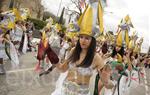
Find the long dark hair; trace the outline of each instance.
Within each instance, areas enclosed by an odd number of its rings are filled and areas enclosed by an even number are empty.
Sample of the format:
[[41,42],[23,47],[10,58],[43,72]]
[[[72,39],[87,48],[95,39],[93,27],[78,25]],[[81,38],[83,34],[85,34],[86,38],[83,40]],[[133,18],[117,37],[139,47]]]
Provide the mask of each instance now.
[[8,30],[4,33],[3,37],[7,39],[6,35],[8,35],[6,34],[10,35],[10,30]]
[[[79,66],[78,64],[77,67],[85,67],[85,68],[90,66],[91,65],[95,54],[96,46],[96,40],[93,36],[92,39],[92,40],[89,47],[86,55],[84,59]],[[75,48],[73,52],[69,58],[69,61],[74,63],[75,62],[78,60],[79,60],[81,51],[82,49],[80,45],[79,40],[78,41]]]
[[102,53],[105,54],[108,52],[108,47],[107,42],[104,42],[101,49],[102,49]]
[[113,51],[111,55],[111,57],[115,57],[117,54],[118,52],[123,58],[124,52],[124,47],[122,45],[121,49],[117,52],[115,47],[114,45]]

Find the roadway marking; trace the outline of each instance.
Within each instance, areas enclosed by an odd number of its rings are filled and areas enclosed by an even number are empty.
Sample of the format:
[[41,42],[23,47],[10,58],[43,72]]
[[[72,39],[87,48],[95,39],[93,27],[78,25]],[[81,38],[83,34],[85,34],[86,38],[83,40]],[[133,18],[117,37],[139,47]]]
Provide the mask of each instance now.
[[147,83],[148,85],[146,74],[145,68],[143,71],[144,73],[144,78],[145,88],[146,92],[145,95],[148,95],[148,88]]
[[5,72],[7,73],[13,73],[26,71],[32,71],[36,68],[27,68],[25,69],[20,69],[8,71]]

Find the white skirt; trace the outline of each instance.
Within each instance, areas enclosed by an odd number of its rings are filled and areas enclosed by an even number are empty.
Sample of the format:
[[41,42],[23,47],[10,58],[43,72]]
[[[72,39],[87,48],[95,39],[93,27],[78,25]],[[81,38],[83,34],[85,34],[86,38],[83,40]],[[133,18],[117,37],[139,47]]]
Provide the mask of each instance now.
[[5,45],[1,43],[0,44],[0,58],[4,58],[6,54],[5,51]]
[[60,74],[60,75],[57,81],[56,82],[56,86],[55,89],[56,87],[55,91],[50,95],[63,95],[62,92],[61,92],[63,87],[63,83],[67,76],[68,72],[68,71],[65,72]]

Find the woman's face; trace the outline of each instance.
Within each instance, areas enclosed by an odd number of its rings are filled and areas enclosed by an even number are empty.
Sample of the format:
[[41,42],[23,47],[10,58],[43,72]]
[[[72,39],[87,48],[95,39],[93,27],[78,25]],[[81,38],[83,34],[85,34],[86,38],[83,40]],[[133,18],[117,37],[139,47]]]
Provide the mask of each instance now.
[[133,50],[128,48],[127,51],[127,52],[129,55],[132,51]]
[[21,21],[18,21],[18,25],[22,25]]
[[116,50],[117,52],[122,48],[120,46],[116,46]]
[[89,47],[92,40],[92,37],[87,35],[80,35],[79,39],[80,45],[82,49],[87,49]]

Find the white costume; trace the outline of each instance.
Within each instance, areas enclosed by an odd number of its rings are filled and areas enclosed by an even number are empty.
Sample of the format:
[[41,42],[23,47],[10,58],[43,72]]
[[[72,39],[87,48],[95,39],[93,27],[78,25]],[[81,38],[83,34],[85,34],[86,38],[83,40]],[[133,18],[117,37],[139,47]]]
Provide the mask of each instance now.
[[22,38],[23,32],[23,31],[21,27],[17,25],[16,24],[16,28],[14,33],[15,37],[14,41],[19,41],[20,43]]
[[62,58],[62,61],[65,57],[66,51],[69,47],[69,44],[65,41],[64,40],[62,48],[60,49],[59,56],[61,60]]
[[5,45],[2,43],[3,39],[1,34],[0,36],[0,58],[4,58],[5,55],[6,57],[5,50]]

